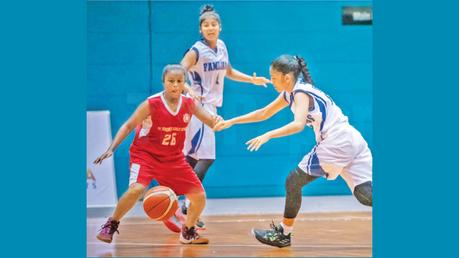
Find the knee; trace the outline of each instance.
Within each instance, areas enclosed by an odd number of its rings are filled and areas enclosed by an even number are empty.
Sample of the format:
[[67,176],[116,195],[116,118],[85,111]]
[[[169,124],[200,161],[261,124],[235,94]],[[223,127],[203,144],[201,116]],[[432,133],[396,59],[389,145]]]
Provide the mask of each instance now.
[[206,195],[205,191],[199,191],[201,192],[197,192],[190,194],[188,194],[187,197],[190,201],[191,203],[204,204],[205,206],[206,200]]
[[142,186],[138,184],[134,185],[128,189],[127,194],[133,196],[138,196],[142,195],[142,192],[143,194],[145,188]]
[[285,187],[287,192],[294,191],[298,189],[301,189],[302,187],[318,178],[319,177],[312,176],[303,171],[299,168],[294,169],[296,170],[291,171],[286,180]]
[[292,171],[291,171],[287,177],[285,184],[285,188],[287,192],[290,191],[295,188],[296,183],[298,180],[298,176],[299,178],[297,171],[296,173],[296,169]]
[[371,180],[356,186],[354,190],[354,195],[361,204],[368,206],[372,206],[372,184]]

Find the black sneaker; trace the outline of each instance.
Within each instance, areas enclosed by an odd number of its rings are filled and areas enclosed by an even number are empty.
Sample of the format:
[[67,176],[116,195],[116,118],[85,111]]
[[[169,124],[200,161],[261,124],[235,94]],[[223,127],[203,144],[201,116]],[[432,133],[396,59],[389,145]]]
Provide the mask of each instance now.
[[252,229],[252,232],[254,236],[255,236],[257,240],[264,244],[274,246],[281,248],[283,247],[287,247],[291,245],[291,233],[287,234],[289,235],[284,235],[283,231],[284,231],[281,225],[277,226],[273,223],[269,226],[272,228],[267,230],[259,229]]

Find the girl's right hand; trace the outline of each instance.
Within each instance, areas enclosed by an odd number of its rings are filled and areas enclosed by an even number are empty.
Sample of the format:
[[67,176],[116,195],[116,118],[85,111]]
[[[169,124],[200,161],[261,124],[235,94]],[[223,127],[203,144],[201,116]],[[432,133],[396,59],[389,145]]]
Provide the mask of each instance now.
[[226,121],[224,120],[219,122],[214,126],[213,130],[216,131],[220,131],[228,128],[232,126],[234,124],[230,121],[228,120]]
[[109,150],[107,150],[107,151],[97,158],[93,163],[94,164],[101,164],[103,160],[112,156],[113,155],[113,151]]

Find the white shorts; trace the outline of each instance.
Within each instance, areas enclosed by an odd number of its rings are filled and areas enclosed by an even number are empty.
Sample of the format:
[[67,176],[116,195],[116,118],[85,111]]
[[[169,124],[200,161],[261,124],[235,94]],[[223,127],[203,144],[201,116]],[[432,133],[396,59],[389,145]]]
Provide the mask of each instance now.
[[[202,159],[215,159],[216,157],[215,134],[213,130],[198,119],[194,115],[190,122],[186,132],[186,136],[184,150],[184,154],[193,158],[197,160]],[[211,104],[201,104],[205,110],[213,115],[217,115],[217,111],[215,106]]]
[[308,153],[301,161],[298,166],[309,175],[323,177],[327,178],[327,180],[334,180],[340,175],[345,181],[353,193],[355,186],[368,181],[372,181],[372,154],[366,142],[359,132],[355,128],[350,125],[346,125],[336,131],[329,134]]

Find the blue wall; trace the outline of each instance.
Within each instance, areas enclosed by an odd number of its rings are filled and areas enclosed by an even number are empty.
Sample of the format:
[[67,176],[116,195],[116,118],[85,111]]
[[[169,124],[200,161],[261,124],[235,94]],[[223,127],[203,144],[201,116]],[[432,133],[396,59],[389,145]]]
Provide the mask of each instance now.
[[[223,28],[221,38],[226,42],[233,67],[248,74],[255,73],[269,77],[268,69],[271,60],[283,53],[299,54],[305,57],[316,85],[328,93],[350,118],[350,122],[358,129],[372,146],[372,26],[341,26],[341,7],[354,5],[369,6],[372,1],[239,2],[218,1],[213,3],[221,17]],[[88,2],[88,94],[87,98],[88,110],[111,110],[113,135],[129,116],[140,102],[148,96],[162,89],[160,76],[164,64],[178,63],[187,49],[199,38],[198,29],[199,7],[206,2],[155,1],[151,2]],[[287,109],[270,120],[262,123],[236,126],[217,134],[217,160],[209,171],[204,184],[209,197],[281,196],[285,194],[283,186],[285,178],[314,144],[313,131],[307,129],[298,135],[272,140],[255,153],[247,152],[244,142],[266,131],[280,126],[290,121],[293,116]],[[228,118],[256,109],[270,102],[277,94],[272,87],[266,88],[225,80],[224,106],[218,111],[223,117]],[[128,179],[128,149],[132,139],[133,134],[119,148],[115,155],[118,195],[126,190]],[[320,179],[304,189],[305,195],[351,194],[343,180],[328,181]]]

